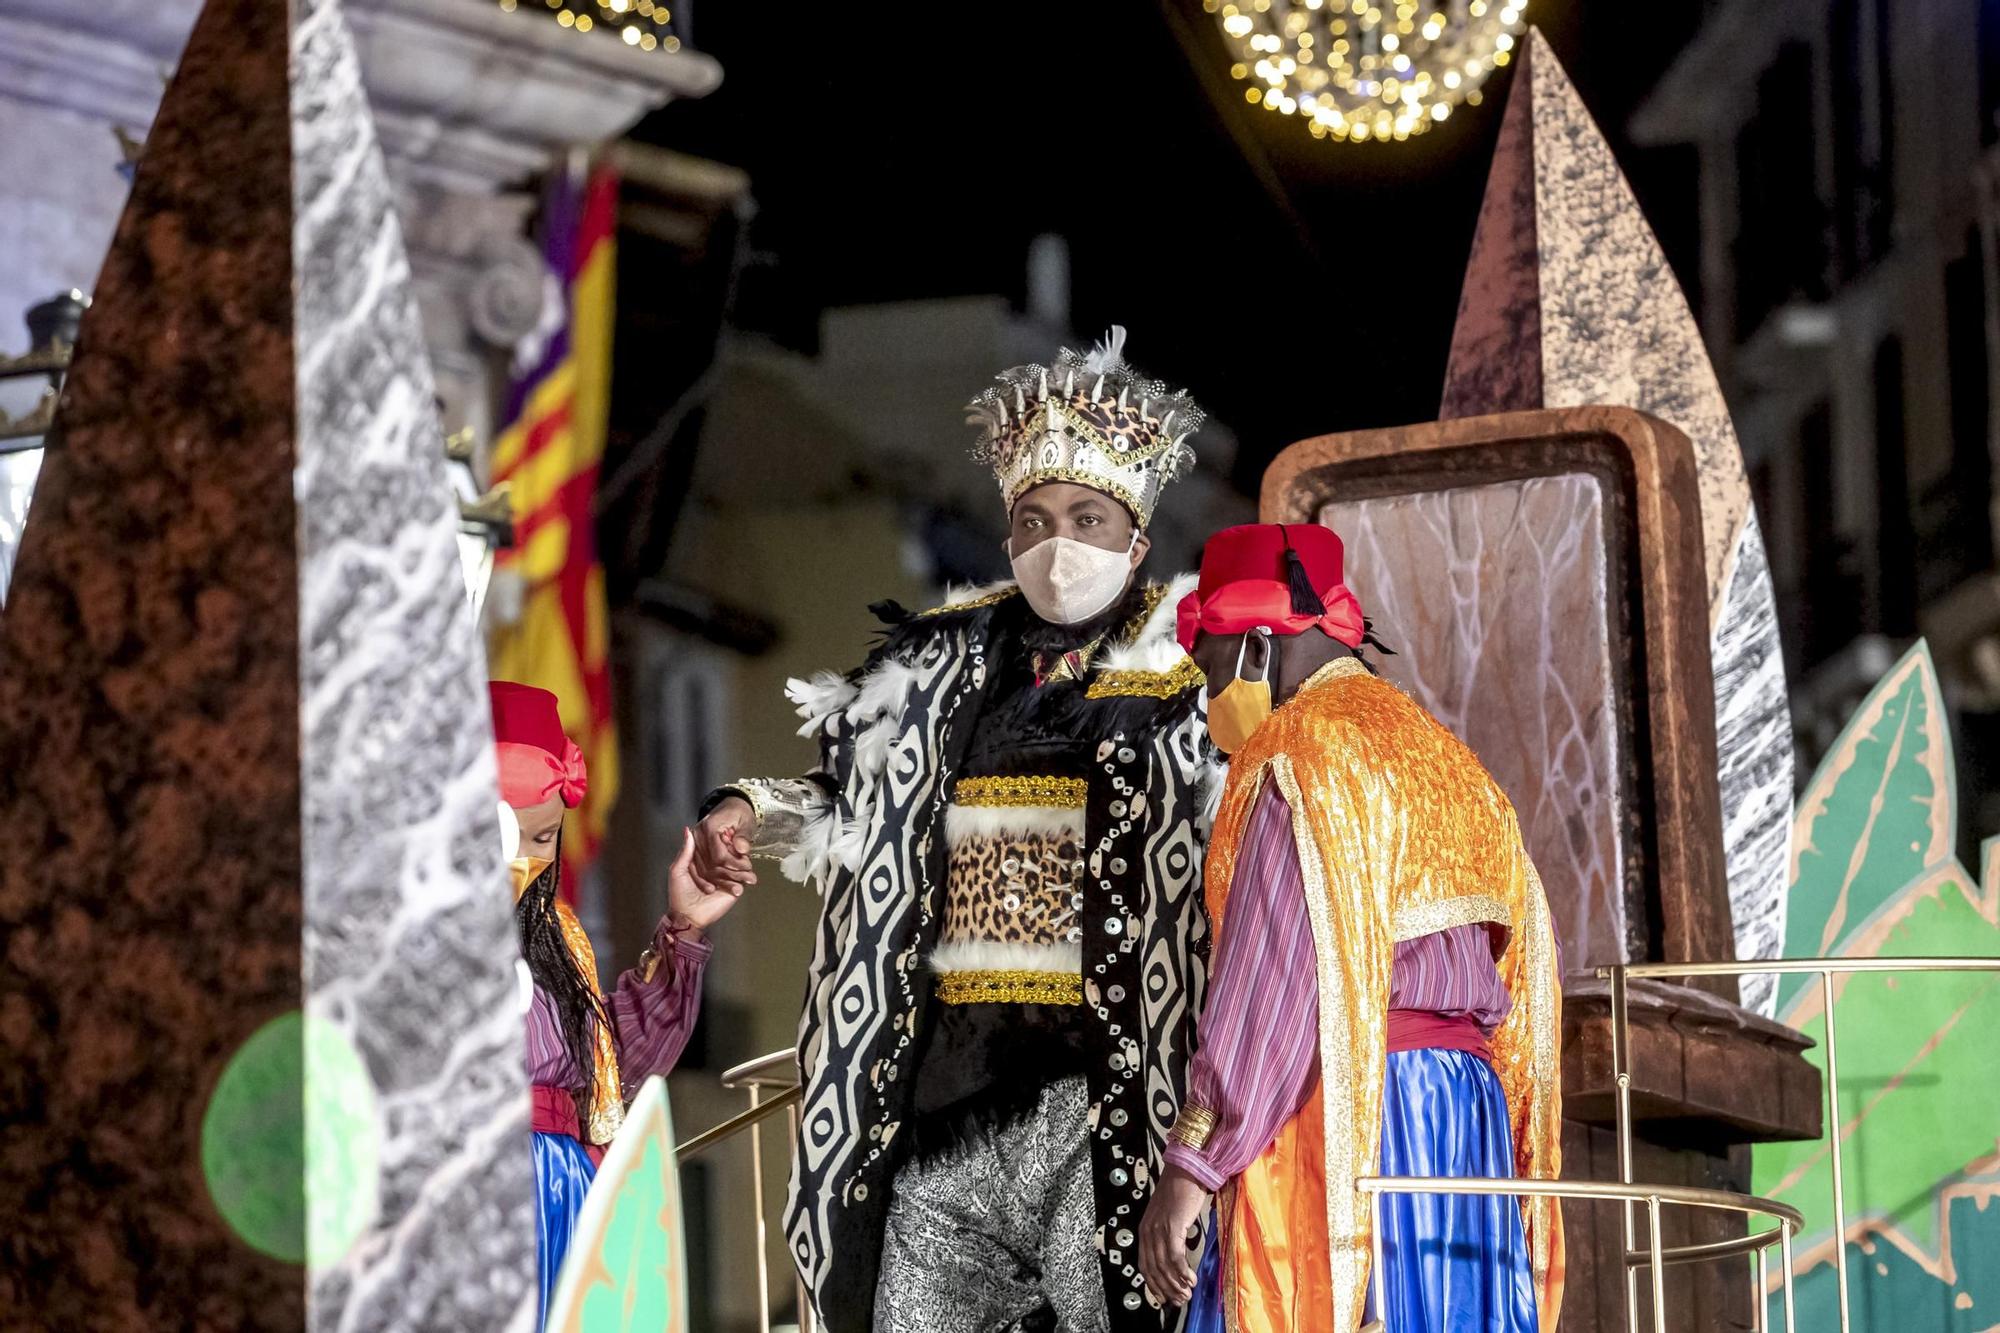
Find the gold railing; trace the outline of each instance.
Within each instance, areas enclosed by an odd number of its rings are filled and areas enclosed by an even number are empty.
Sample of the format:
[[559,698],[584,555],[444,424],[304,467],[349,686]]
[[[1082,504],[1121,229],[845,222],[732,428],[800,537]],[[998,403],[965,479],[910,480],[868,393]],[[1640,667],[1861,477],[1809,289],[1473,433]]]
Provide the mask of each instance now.
[[[1834,1136],[1830,1153],[1840,1330],[1851,1333],[1844,1180],[1841,1150],[1834,975],[1858,973],[2000,972],[2000,958],[1932,957],[1927,958],[1785,959],[1694,963],[1639,963],[1599,967],[1596,974],[1610,982],[1619,1182],[1369,1176],[1358,1182],[1377,1214],[1374,1236],[1376,1272],[1382,1272],[1380,1198],[1383,1193],[1491,1194],[1622,1201],[1628,1329],[1639,1328],[1639,1271],[1646,1268],[1651,1274],[1653,1329],[1665,1333],[1664,1268],[1751,1255],[1755,1265],[1754,1329],[1766,1329],[1769,1249],[1779,1244],[1786,1333],[1794,1332],[1792,1239],[1803,1226],[1801,1214],[1789,1205],[1747,1194],[1634,1182],[1628,989],[1630,979],[1738,976],[1758,974],[1818,974],[1825,1013],[1825,1127]],[[679,1158],[684,1161],[726,1139],[750,1131],[757,1218],[760,1330],[770,1333],[767,1222],[763,1202],[763,1152],[757,1126],[784,1110],[795,1134],[800,1097],[795,1050],[786,1049],[729,1069],[721,1079],[723,1087],[747,1089],[749,1108],[679,1146]],[[1717,1242],[1668,1247],[1661,1243],[1660,1208],[1669,1205],[1736,1211],[1776,1219],[1775,1229]],[[811,1333],[814,1313],[802,1287],[798,1293],[801,1332]],[[1649,1217],[1647,1245],[1640,1247],[1635,1205],[1644,1203]]]
[[[1621,1183],[1632,1185],[1632,1117],[1630,1099],[1628,980],[1635,978],[1730,977],[1759,974],[1818,974],[1825,1017],[1825,1133],[1832,1135],[1830,1154],[1839,1326],[1842,1333],[1850,1333],[1851,1324],[1839,1102],[1839,1083],[1833,978],[1836,974],[1881,973],[2000,972],[2000,958],[1952,957],[1915,957],[1907,958],[1829,958],[1752,960],[1724,962],[1623,964],[1597,968],[1597,975],[1610,981],[1613,1074],[1615,1079],[1618,1158]],[[1637,1326],[1637,1272],[1629,1262],[1636,1243],[1635,1204],[1642,1196],[1623,1196],[1628,1328]],[[1790,1320],[1791,1265],[1788,1251],[1785,1263],[1786,1309]],[[1759,1274],[1758,1327],[1762,1328],[1766,1280]],[[1655,1209],[1653,1244],[1658,1245],[1657,1214]],[[1646,1194],[1660,1193],[1659,1187],[1643,1187]],[[1659,1328],[1658,1300],[1655,1296],[1655,1325]]]
[[[756,1264],[758,1279],[760,1333],[771,1333],[771,1307],[768,1253],[768,1219],[765,1207],[764,1160],[760,1125],[781,1111],[788,1112],[788,1124],[794,1136],[798,1128],[798,1105],[801,1099],[796,1050],[787,1048],[725,1070],[719,1081],[724,1088],[747,1090],[749,1108],[677,1146],[677,1160],[684,1162],[720,1142],[749,1132],[754,1195],[756,1202]],[[808,1293],[795,1278],[800,1333],[813,1333],[814,1317]]]
[[[1756,1292],[1754,1328],[1760,1333],[1765,1329],[1766,1253],[1773,1242],[1780,1244],[1786,1333],[1795,1333],[1791,1254],[1793,1236],[1803,1225],[1802,1215],[1793,1207],[1768,1199],[1726,1191],[1639,1183],[1541,1181],[1509,1178],[1435,1177],[1364,1177],[1355,1184],[1370,1197],[1374,1274],[1385,1274],[1381,1205],[1382,1194],[1442,1194],[1623,1200],[1628,1210],[1638,1201],[1647,1204],[1650,1225],[1648,1249],[1635,1252],[1628,1246],[1624,1258],[1629,1286],[1635,1290],[1638,1268],[1650,1269],[1654,1333],[1667,1333],[1663,1270],[1670,1265],[1707,1262],[1754,1253]],[[1778,1222],[1776,1229],[1724,1241],[1665,1248],[1661,1243],[1661,1206],[1667,1204],[1768,1216]],[[1382,1308],[1383,1283],[1377,1282],[1377,1326],[1385,1333],[1399,1333]],[[1628,1312],[1628,1327],[1636,1329],[1636,1308]]]

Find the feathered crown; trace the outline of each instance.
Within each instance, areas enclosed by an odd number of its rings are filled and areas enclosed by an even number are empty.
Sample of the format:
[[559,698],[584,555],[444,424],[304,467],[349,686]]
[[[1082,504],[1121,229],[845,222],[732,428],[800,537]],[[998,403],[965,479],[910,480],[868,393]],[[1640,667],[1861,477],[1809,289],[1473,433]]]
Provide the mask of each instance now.
[[1052,480],[1074,482],[1103,492],[1125,504],[1141,527],[1148,526],[1163,487],[1191,469],[1195,455],[1185,442],[1205,421],[1205,413],[1182,391],[1170,391],[1164,383],[1143,377],[1122,359],[1126,329],[1116,325],[1088,355],[1064,348],[1052,364],[1015,367],[996,376],[998,383],[970,403],[968,422],[985,430],[974,455],[993,467],[1008,510],[1027,490]]

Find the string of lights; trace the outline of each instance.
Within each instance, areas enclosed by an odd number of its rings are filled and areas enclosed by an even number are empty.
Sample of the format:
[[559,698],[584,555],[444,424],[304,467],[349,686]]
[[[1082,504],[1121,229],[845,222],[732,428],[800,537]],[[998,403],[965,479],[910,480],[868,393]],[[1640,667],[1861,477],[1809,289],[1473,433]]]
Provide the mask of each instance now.
[[1248,82],[1245,100],[1287,116],[1303,116],[1314,137],[1353,141],[1401,141],[1447,119],[1456,105],[1480,103],[1480,87],[1495,69],[1511,61],[1528,0],[1203,0],[1204,9],[1216,15],[1235,56],[1232,77]]
[[544,10],[564,29],[579,33],[601,30],[615,35],[628,45],[647,51],[658,49],[673,52],[681,48],[681,39],[671,31],[672,15],[668,5],[648,0],[497,0],[500,10],[514,12],[519,9]]

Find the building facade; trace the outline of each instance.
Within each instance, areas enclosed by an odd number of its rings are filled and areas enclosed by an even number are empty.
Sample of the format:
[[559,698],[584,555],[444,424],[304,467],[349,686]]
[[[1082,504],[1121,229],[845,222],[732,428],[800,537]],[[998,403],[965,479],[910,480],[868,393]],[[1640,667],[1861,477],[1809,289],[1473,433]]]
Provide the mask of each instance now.
[[2000,8],[1977,0],[1714,0],[1698,33],[1632,120],[1635,142],[1687,153],[1699,184],[1699,271],[1685,274],[1743,444],[1771,556],[1804,776],[1810,774],[1862,695],[1907,644],[1926,637],[1937,660],[1959,745],[1962,844],[1999,831],[2000,737],[2000,576],[1995,573],[1995,261],[2000,208],[2000,74],[1995,57]]
[[[506,388],[509,356],[543,316],[548,287],[546,267],[527,230],[537,199],[530,185],[566,155],[614,139],[647,112],[677,98],[705,96],[722,80],[716,60],[687,46],[642,52],[606,32],[584,33],[560,26],[551,15],[493,0],[347,0],[345,7],[393,186],[447,428],[488,440]],[[200,0],[107,0],[82,15],[28,0],[0,0],[0,357],[26,349],[23,311],[67,290],[89,294],[124,204],[129,172],[201,5]],[[0,456],[0,548],[12,548],[31,496],[39,451]],[[41,381],[0,382],[0,410],[17,418],[33,408]]]

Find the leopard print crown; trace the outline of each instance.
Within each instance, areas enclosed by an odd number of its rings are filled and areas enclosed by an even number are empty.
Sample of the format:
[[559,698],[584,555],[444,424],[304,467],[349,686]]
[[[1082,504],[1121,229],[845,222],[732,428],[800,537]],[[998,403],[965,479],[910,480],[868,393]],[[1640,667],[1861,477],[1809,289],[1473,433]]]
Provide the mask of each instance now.
[[1113,496],[1130,510],[1141,528],[1149,525],[1162,489],[1192,468],[1195,454],[1185,442],[1205,421],[1205,413],[1183,392],[1142,376],[1123,361],[1124,327],[1117,326],[1087,355],[1064,348],[1052,364],[1015,367],[1000,374],[995,385],[968,404],[968,422],[985,430],[974,455],[992,466],[1008,511],[1031,488],[1052,481],[1074,482]]

